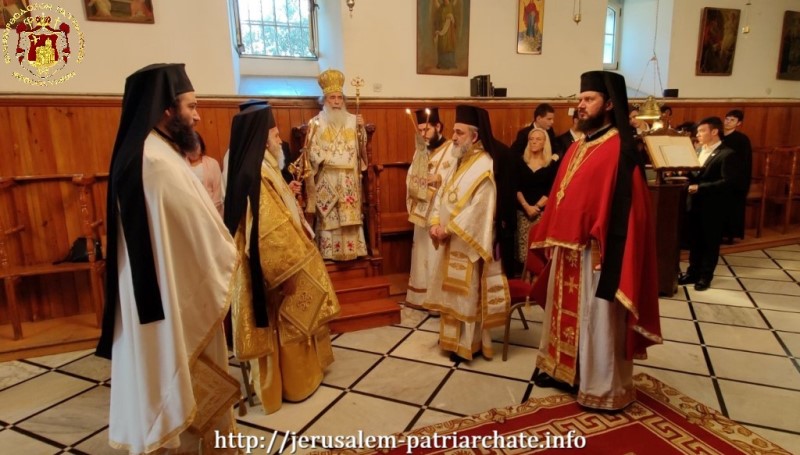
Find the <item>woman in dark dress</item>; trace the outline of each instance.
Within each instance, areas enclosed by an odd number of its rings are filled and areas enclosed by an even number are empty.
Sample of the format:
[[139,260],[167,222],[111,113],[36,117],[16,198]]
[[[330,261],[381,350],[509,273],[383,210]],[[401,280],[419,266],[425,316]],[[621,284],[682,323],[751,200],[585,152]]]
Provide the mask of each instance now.
[[528,142],[524,152],[514,167],[516,174],[514,181],[516,187],[517,229],[516,239],[517,249],[517,261],[524,264],[529,248],[528,236],[531,226],[538,221],[547,204],[548,198],[557,170],[557,155],[553,155],[551,146],[547,132],[539,128],[533,128],[528,135]]

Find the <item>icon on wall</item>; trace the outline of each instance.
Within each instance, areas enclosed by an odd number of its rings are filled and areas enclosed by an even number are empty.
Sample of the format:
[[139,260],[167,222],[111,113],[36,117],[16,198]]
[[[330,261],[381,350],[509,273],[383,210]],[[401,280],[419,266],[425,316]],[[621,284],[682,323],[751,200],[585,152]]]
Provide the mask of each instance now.
[[154,18],[152,0],[83,0],[86,12],[87,19],[91,21],[101,21],[154,24]]
[[696,65],[696,75],[731,75],[739,28],[740,10],[704,7],[702,14]]
[[519,0],[519,4],[517,26],[517,53],[522,54],[541,54],[542,50],[544,15],[544,0]]
[[785,11],[781,38],[777,78],[779,79],[800,81],[800,12],[794,11]]
[[470,0],[417,0],[417,74],[468,76],[469,44]]

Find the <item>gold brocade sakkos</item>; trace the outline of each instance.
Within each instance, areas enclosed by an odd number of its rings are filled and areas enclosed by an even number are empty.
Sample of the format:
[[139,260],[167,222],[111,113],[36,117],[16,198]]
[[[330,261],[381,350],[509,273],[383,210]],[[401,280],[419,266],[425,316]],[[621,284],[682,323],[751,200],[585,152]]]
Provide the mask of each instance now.
[[[258,360],[253,370],[259,385],[259,395],[267,413],[277,411],[283,399],[298,401],[309,397],[321,383],[323,369],[333,361],[328,323],[339,313],[340,309],[333,287],[320,254],[305,232],[300,220],[295,220],[284,202],[288,188],[277,173],[269,174],[266,164],[262,169],[259,217],[259,245],[264,282],[267,287],[269,326],[262,328],[255,326],[251,296],[249,292],[251,279],[249,267],[241,267],[235,278],[233,316],[235,355],[241,360]],[[237,248],[242,254],[246,254],[252,218],[248,208],[246,222],[241,223],[235,238]]]

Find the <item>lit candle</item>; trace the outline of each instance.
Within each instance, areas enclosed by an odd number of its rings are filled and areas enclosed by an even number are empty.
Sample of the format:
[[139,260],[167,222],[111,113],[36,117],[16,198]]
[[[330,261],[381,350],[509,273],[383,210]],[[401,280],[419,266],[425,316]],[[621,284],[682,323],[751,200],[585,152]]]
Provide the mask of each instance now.
[[406,108],[406,113],[407,113],[412,124],[412,127],[415,132],[417,131],[418,126],[414,116],[411,111],[410,109]]
[[430,118],[431,112],[429,108],[425,108],[426,118],[426,123],[429,124],[430,124]]

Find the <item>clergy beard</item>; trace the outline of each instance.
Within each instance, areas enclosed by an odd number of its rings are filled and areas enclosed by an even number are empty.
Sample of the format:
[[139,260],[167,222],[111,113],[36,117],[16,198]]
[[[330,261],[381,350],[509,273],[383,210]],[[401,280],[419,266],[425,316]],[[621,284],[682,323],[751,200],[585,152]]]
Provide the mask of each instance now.
[[441,135],[437,132],[435,132],[433,136],[433,137],[425,139],[426,146],[432,151],[432,145],[437,143],[440,139]]
[[285,163],[285,159],[282,148],[280,143],[277,144],[270,142],[267,147],[267,151],[271,154],[278,164],[278,170],[283,170]]
[[600,114],[583,119],[579,119],[577,126],[578,130],[586,134],[593,132],[605,125],[606,121],[605,115],[601,112]]
[[337,109],[330,108],[327,104],[323,106],[323,112],[328,122],[338,129],[344,127],[347,119],[347,112],[345,108]]
[[452,151],[452,156],[457,159],[459,159],[463,157],[467,152],[470,148],[471,144],[464,144],[460,145],[454,145]]
[[194,150],[199,147],[199,143],[192,122],[186,122],[178,115],[173,115],[167,122],[165,126],[168,134],[178,147],[181,150]]

